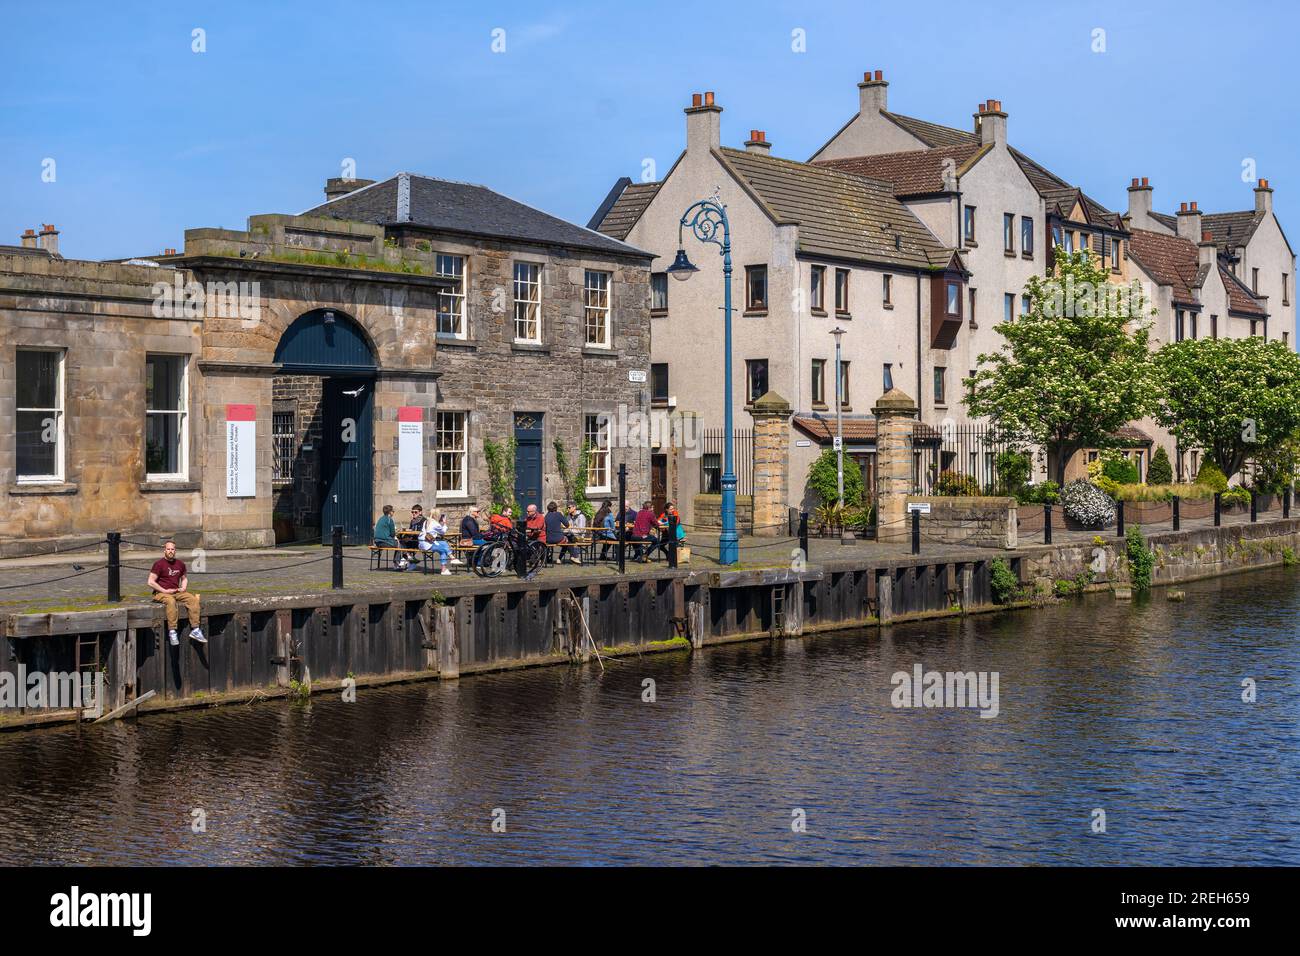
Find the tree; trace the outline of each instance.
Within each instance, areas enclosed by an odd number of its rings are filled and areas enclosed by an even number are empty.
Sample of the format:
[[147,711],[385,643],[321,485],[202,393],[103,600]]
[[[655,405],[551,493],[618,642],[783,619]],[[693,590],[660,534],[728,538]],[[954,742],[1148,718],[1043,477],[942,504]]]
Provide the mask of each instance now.
[[[808,487],[826,504],[833,504],[837,502],[837,452],[827,447],[813,463],[810,468],[807,481]],[[849,507],[863,503],[864,485],[858,465],[846,454],[844,466],[844,504]]]
[[1170,460],[1163,446],[1158,446],[1153,455],[1147,473],[1147,483],[1152,485],[1170,484],[1173,480],[1173,472]]
[[1237,339],[1196,339],[1167,344],[1156,355],[1155,362],[1161,395],[1157,418],[1186,447],[1203,449],[1228,478],[1240,472],[1248,459],[1278,448],[1300,428],[1300,357],[1282,342],[1252,337]]
[[1024,289],[1030,300],[1030,311],[996,325],[1005,342],[998,353],[980,355],[975,376],[966,380],[966,406],[972,415],[990,418],[999,437],[1011,443],[1043,445],[1054,457],[1056,482],[1063,485],[1066,463],[1080,449],[1114,445],[1113,433],[1129,422],[1143,417],[1154,407],[1153,376],[1144,301],[1139,291],[1107,283],[1108,274],[1087,251],[1070,254],[1058,249],[1056,253],[1057,275],[1050,280],[1032,276]]

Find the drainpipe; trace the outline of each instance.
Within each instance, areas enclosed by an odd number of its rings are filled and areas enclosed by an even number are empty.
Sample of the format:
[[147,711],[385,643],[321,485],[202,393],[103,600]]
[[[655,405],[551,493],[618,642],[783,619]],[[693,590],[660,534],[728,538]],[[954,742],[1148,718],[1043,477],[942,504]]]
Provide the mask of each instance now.
[[916,274],[916,342],[917,392],[916,401],[918,422],[922,420],[923,405],[922,372],[922,315],[921,311],[922,277],[919,270]]

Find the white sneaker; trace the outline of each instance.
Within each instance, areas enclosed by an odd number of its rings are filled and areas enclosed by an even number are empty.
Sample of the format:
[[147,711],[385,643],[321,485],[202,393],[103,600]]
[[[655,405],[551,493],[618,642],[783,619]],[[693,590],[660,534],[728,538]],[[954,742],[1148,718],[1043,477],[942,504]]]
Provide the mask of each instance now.
[[202,632],[200,628],[196,627],[191,630],[189,635],[190,639],[198,643],[207,644],[207,639]]
[[466,563],[464,561],[456,558],[452,558],[449,563],[452,565],[462,566]]
[[441,575],[452,575],[450,569],[444,566],[441,571]]
[[176,630],[169,630],[169,643],[174,646],[178,646],[179,642],[178,635]]

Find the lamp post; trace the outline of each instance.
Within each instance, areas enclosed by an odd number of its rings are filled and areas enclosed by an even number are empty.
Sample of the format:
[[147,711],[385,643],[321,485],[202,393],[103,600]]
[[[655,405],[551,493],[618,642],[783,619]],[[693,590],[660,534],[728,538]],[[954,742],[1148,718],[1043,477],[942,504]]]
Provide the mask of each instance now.
[[679,245],[674,263],[666,271],[676,279],[685,281],[700,270],[687,257],[682,241],[684,229],[689,228],[699,241],[719,245],[723,261],[724,287],[724,464],[721,479],[721,518],[722,528],[719,538],[719,564],[730,565],[738,562],[739,551],[735,509],[737,484],[734,466],[733,401],[732,390],[732,332],[731,328],[732,306],[732,270],[730,228],[724,206],[718,198],[699,200],[687,208],[679,223]]
[[841,344],[842,336],[845,332],[844,328],[837,327],[830,332],[835,338],[835,372],[836,418],[837,432],[836,436],[837,464],[837,499],[840,510],[844,509],[843,446],[842,411],[843,407],[841,358]]

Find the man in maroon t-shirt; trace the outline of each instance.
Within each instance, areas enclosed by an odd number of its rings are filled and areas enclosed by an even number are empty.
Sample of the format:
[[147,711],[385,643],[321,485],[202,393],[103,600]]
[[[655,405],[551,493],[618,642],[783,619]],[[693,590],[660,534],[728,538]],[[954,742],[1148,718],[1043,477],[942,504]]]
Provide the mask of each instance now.
[[164,543],[163,557],[153,564],[147,582],[153,593],[153,600],[164,605],[170,644],[178,645],[179,604],[185,607],[190,628],[190,638],[199,643],[208,643],[199,626],[200,616],[200,595],[188,591],[187,569],[185,563],[176,557],[176,544],[170,540]]
[[641,563],[648,563],[648,555],[653,553],[659,542],[658,537],[653,530],[657,527],[657,521],[650,501],[645,501],[637,514],[632,531],[631,540],[639,542],[648,542],[639,546],[635,560]]

